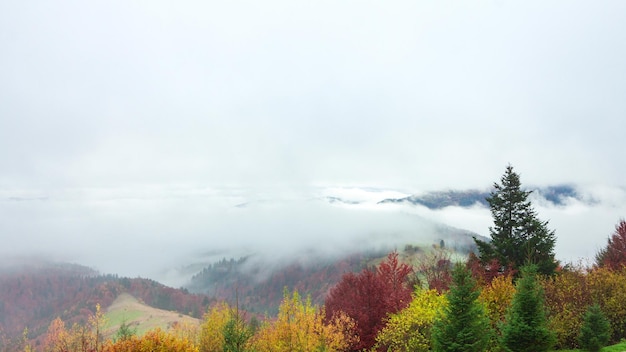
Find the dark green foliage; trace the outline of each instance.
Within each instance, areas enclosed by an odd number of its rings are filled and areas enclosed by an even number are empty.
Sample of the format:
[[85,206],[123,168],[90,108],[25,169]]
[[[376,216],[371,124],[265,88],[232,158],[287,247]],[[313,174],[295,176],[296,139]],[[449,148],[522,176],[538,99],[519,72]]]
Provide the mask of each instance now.
[[457,264],[452,271],[453,282],[448,297],[449,303],[444,311],[444,315],[435,322],[432,330],[434,351],[463,352],[485,351],[491,335],[490,321],[482,305],[477,300],[479,293],[476,282],[465,265]]
[[601,350],[600,349],[608,344],[611,334],[611,330],[609,321],[604,314],[598,304],[589,306],[585,314],[579,337],[580,348],[586,351],[596,352]]
[[126,323],[126,321],[123,321],[120,326],[114,337],[114,341],[123,341],[131,338],[132,336],[136,335],[136,328],[131,328],[129,324]]
[[517,269],[528,263],[536,264],[540,273],[548,275],[553,274],[557,264],[554,256],[555,234],[547,228],[548,221],[539,221],[536,213],[532,207],[528,197],[531,192],[522,190],[519,175],[514,172],[512,166],[509,165],[501,179],[501,184],[494,183],[494,188],[487,200],[490,206],[494,224],[490,229],[491,243],[475,239],[481,261],[485,266],[495,259],[503,266],[508,266],[512,269]]
[[253,329],[245,323],[238,315],[234,315],[226,324],[223,329],[224,343],[224,352],[245,352],[248,340],[253,336]]
[[522,275],[516,285],[516,292],[513,298],[509,311],[507,312],[506,321],[502,328],[502,346],[505,351],[518,352],[536,352],[549,351],[556,341],[553,333],[548,329],[545,309],[544,308],[544,295],[543,290],[537,281],[537,269],[535,265],[529,265],[521,268]]

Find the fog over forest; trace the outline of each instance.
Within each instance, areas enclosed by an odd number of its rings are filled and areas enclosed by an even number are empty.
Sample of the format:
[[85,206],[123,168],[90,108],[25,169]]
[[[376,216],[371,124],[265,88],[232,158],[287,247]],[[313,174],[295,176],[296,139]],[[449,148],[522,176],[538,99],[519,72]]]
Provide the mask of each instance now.
[[438,210],[404,204],[377,204],[381,200],[440,190],[490,189],[510,162],[521,176],[522,186],[573,185],[580,196],[559,206],[534,198],[537,213],[557,232],[556,256],[564,262],[594,255],[626,213],[624,149],[626,122],[626,1],[487,1],[449,4],[440,2],[286,1],[171,2],[163,1],[70,1],[0,2],[0,242],[0,257],[44,258],[88,264],[103,272],[155,278],[171,284],[180,284],[179,267],[228,253],[236,255],[258,252],[280,260],[302,251],[322,257],[361,246],[432,237],[441,223],[487,236],[491,220],[488,209],[451,207]]
[[[479,205],[471,207],[449,207],[439,210],[407,204],[378,204],[380,200],[407,196],[403,192],[350,188],[311,189],[311,193],[292,193],[270,198],[274,191],[254,197],[242,190],[232,189],[215,190],[178,188],[159,193],[153,189],[138,193],[85,190],[60,194],[47,198],[4,198],[0,203],[1,211],[6,217],[2,225],[8,233],[29,234],[5,240],[11,245],[2,247],[3,257],[34,257],[75,262],[91,266],[105,273],[153,278],[172,285],[182,285],[197,266],[225,258],[256,254],[266,264],[295,260],[304,261],[330,257],[361,249],[394,248],[408,243],[429,245],[443,236],[438,226],[444,224],[485,236],[492,221],[489,209]],[[617,221],[626,209],[626,193],[623,189],[591,189],[579,199],[566,199],[564,205],[557,206],[538,196],[532,198],[541,219],[550,221],[549,227],[557,233],[556,253],[558,259],[568,263],[591,258],[605,243]]]

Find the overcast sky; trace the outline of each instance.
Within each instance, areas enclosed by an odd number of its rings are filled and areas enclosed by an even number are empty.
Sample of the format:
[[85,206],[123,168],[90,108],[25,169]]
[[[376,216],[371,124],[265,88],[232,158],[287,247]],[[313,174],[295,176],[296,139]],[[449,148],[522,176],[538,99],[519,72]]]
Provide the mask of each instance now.
[[[154,217],[189,220],[180,232],[202,232],[193,225],[214,215],[202,201],[186,202],[150,211],[166,198],[219,194],[235,202],[272,197],[297,198],[313,187],[373,187],[410,193],[445,188],[487,187],[499,178],[508,162],[514,165],[525,183],[536,185],[567,183],[591,186],[625,187],[626,111],[626,1],[606,1],[186,1],[4,1],[0,3],[0,135],[0,237],[5,244],[9,238],[62,238],[106,230],[100,225],[123,222],[137,236],[163,226]],[[145,199],[140,208],[127,207],[132,200]]]

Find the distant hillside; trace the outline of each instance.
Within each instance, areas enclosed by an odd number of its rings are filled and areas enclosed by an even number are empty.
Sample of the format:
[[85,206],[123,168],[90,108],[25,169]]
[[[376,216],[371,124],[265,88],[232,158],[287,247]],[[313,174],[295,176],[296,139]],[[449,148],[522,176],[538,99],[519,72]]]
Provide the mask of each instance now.
[[107,324],[104,333],[106,337],[113,337],[117,332],[123,323],[127,325],[139,335],[143,335],[147,331],[157,328],[166,330],[176,324],[188,324],[198,326],[201,320],[187,315],[167,310],[155,308],[140,301],[129,293],[121,293],[106,309],[105,315]]
[[291,290],[296,289],[301,293],[310,295],[313,303],[321,305],[329,289],[341,278],[344,273],[359,271],[366,267],[369,262],[384,253],[367,253],[353,254],[337,260],[320,260],[304,264],[297,260],[277,266],[254,256],[250,256],[237,259],[224,259],[208,266],[193,277],[190,284],[186,286],[190,291],[204,293],[220,299],[234,303],[237,296],[241,308],[256,313],[275,313],[282,298],[284,288]]
[[442,226],[439,233],[443,236],[432,243],[407,244],[395,248],[391,247],[377,250],[369,250],[348,254],[339,258],[321,258],[303,253],[299,256],[295,253],[293,261],[276,264],[257,256],[223,259],[208,266],[194,276],[186,287],[193,292],[204,293],[216,298],[234,303],[237,296],[241,308],[254,313],[276,313],[285,289],[290,290],[296,289],[304,295],[309,295],[313,304],[322,305],[326,296],[331,288],[340,281],[343,275],[349,272],[358,272],[364,269],[378,264],[390,252],[396,249],[401,253],[401,259],[410,264],[419,261],[421,256],[432,248],[443,245],[452,252],[464,256],[475,249],[472,235],[486,239],[470,232]]
[[[407,203],[424,206],[430,209],[441,209],[449,206],[470,207],[476,205],[488,207],[486,198],[490,196],[490,192],[482,190],[467,190],[463,191],[457,190],[449,190],[447,191],[438,191],[430,192],[420,195],[413,195],[405,198],[387,199],[380,201],[379,204],[400,203]],[[559,207],[565,204],[568,199],[576,199],[581,200],[580,196],[577,192],[574,187],[567,185],[558,185],[540,188],[530,189],[535,195],[543,198],[548,202]]]
[[59,317],[69,325],[76,323],[84,323],[95,309],[96,304],[100,304],[102,308],[106,308],[122,293],[126,292],[136,297],[148,305],[167,310],[172,310],[200,318],[212,300],[208,296],[200,294],[190,294],[187,290],[168,287],[152,280],[137,278],[122,278],[112,275],[100,275],[92,269],[72,264],[33,263],[16,266],[0,268],[0,343],[8,339],[19,337],[26,326],[29,331],[29,337],[35,338],[45,333],[51,321]]

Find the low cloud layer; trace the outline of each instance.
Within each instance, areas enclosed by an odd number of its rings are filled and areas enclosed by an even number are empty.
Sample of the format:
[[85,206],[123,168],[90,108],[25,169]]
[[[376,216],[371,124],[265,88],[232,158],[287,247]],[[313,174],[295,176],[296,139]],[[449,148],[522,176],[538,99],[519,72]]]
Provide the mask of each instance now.
[[[414,205],[378,204],[381,199],[404,194],[400,192],[349,188],[319,189],[302,190],[299,194],[270,195],[266,192],[255,196],[243,189],[177,189],[164,190],[151,189],[140,192],[124,190],[77,190],[46,197],[1,198],[0,210],[3,215],[3,245],[0,255],[5,257],[36,256],[50,259],[71,261],[91,266],[105,273],[154,278],[175,285],[182,285],[186,276],[194,272],[187,267],[226,258],[254,254],[267,263],[299,259],[304,261],[316,257],[330,257],[363,248],[372,249],[391,248],[409,243],[428,245],[442,236],[437,226],[444,224],[486,236],[492,221],[488,208],[477,206],[468,208],[452,207],[436,210]],[[550,221],[549,227],[557,233],[556,253],[559,260],[570,262],[592,257],[605,244],[615,225],[626,209],[626,192],[620,189],[595,188],[584,191],[585,200],[571,200],[563,207],[536,199],[534,203],[541,219]]]
[[[489,223],[485,209],[387,210],[362,200],[382,189],[405,195],[427,190],[483,188],[498,178],[510,162],[527,184],[542,185],[570,183],[581,186],[600,185],[609,191],[603,202],[540,210],[566,241],[556,243],[563,256],[587,254],[598,236],[606,236],[624,212],[620,187],[624,187],[626,111],[626,37],[625,1],[542,1],[469,3],[328,1],[305,3],[286,1],[171,2],[161,1],[69,1],[63,3],[8,1],[0,3],[0,191],[0,253],[7,255],[37,254],[67,258],[95,266],[104,271],[133,275],[151,275],[200,253],[235,246],[276,249],[276,255],[313,244],[328,251],[350,246],[369,235],[422,232],[430,218],[485,234]],[[345,193],[358,204],[326,203],[319,200]],[[426,219],[423,223],[405,214],[416,214]]]

